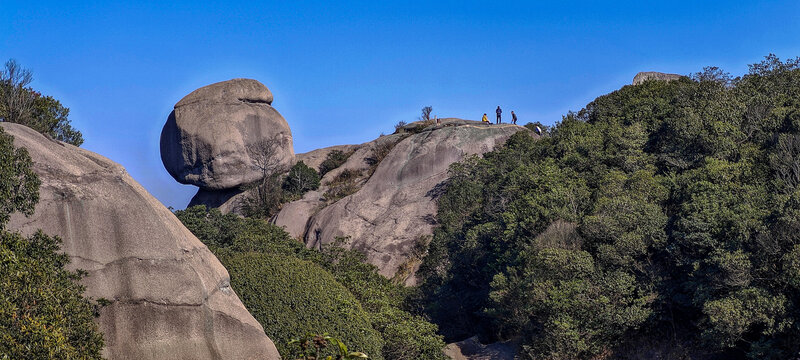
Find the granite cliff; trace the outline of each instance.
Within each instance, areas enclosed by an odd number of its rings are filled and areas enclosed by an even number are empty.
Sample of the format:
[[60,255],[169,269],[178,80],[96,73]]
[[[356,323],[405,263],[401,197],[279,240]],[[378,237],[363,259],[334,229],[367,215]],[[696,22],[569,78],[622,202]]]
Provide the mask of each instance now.
[[41,178],[40,199],[32,216],[13,215],[9,223],[9,228],[29,235],[39,229],[63,239],[62,250],[71,257],[70,269],[84,269],[89,274],[83,281],[88,297],[108,300],[109,304],[100,308],[98,324],[106,343],[103,356],[112,359],[279,359],[277,350],[260,325],[248,312],[230,286],[228,272],[211,252],[167,209],[126,173],[123,167],[95,153],[48,138],[29,128],[18,124],[0,123],[4,130],[15,137],[15,146],[27,148],[34,163],[33,169]]

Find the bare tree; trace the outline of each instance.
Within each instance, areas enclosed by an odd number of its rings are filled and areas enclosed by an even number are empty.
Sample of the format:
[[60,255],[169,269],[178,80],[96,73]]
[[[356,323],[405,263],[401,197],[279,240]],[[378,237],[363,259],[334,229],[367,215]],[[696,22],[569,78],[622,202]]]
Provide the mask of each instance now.
[[254,160],[256,166],[262,171],[264,179],[269,177],[277,173],[285,171],[281,163],[282,158],[280,155],[280,151],[283,145],[281,141],[276,137],[267,139],[263,139],[246,147],[246,150],[250,158]]
[[427,121],[431,119],[432,106],[426,106],[424,107],[423,107],[421,111],[421,115],[419,118],[419,120],[423,121]]
[[33,81],[32,73],[27,69],[22,68],[14,59],[10,59],[5,64],[5,68],[0,73],[0,121],[20,123],[29,118],[33,112],[34,96],[31,90],[26,87]]
[[246,151],[257,167],[261,170],[263,175],[261,179],[253,183],[242,186],[242,190],[246,193],[241,205],[246,216],[265,218],[269,218],[275,214],[279,208],[283,198],[283,193],[281,188],[280,175],[286,170],[281,163],[282,158],[280,152],[283,145],[279,138],[274,137],[267,139],[263,139],[246,147]]

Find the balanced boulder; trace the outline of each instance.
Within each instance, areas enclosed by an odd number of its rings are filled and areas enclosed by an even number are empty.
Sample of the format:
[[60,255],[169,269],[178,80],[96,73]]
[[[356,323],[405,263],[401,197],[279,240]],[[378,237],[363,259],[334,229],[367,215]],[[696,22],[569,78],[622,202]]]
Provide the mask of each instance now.
[[127,174],[123,167],[95,153],[50,139],[25,126],[11,123],[0,123],[5,132],[14,136],[15,146],[27,149],[34,163],[33,169],[41,179],[40,198],[32,217],[13,214],[7,227],[28,235],[40,228],[47,234],[63,238],[62,250],[71,257],[70,270],[83,269],[89,274],[83,281],[87,296],[108,301],[107,305],[100,308],[97,322],[105,340],[104,359],[280,359],[275,346],[265,334],[262,327],[245,308],[230,285],[229,274],[213,254],[163,205]]
[[287,122],[271,105],[273,97],[268,88],[256,80],[248,79],[234,79],[206,86],[194,91],[179,101],[175,106],[162,130],[160,144],[162,162],[169,173],[180,183],[195,185],[206,190],[230,189],[259,180],[264,176],[265,167],[287,168],[295,162],[291,132]]

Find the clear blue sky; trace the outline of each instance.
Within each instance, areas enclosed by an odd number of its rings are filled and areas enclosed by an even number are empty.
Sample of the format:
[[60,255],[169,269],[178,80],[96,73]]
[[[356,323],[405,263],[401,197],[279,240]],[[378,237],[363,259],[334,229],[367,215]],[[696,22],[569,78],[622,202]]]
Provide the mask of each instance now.
[[651,70],[687,74],[713,64],[737,76],[770,52],[782,58],[800,56],[800,3],[796,1],[556,1],[541,2],[531,1],[261,1],[257,2],[209,1],[31,1],[1,0],[0,5],[0,61],[13,58],[34,72],[34,88],[58,99],[71,109],[71,121],[86,137],[84,146],[124,165],[135,179],[169,207],[184,208],[197,188],[178,184],[165,172],[159,157],[158,136],[168,114],[179,99],[200,86],[237,77],[255,78],[269,87],[275,95],[274,107],[283,114],[292,129],[296,153],[343,143],[360,143],[392,131],[394,123],[414,120],[422,106],[433,105],[435,115],[476,119],[498,106],[517,112],[522,123],[538,120],[551,125],[569,110],[577,110],[594,98],[629,83],[636,72]]

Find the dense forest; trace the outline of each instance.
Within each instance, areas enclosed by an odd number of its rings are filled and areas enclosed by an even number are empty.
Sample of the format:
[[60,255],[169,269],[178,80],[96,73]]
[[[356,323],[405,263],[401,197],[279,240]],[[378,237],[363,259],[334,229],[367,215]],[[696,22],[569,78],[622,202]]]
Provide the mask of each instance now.
[[418,301],[448,341],[464,339],[479,329],[483,341],[516,339],[522,343],[522,356],[533,359],[670,358],[726,358],[787,359],[800,352],[800,145],[800,59],[782,61],[771,55],[735,79],[715,67],[675,81],[649,81],[599,97],[577,113],[569,113],[539,140],[518,132],[501,149],[454,165],[444,194],[439,198],[438,227],[420,272],[423,281]]

